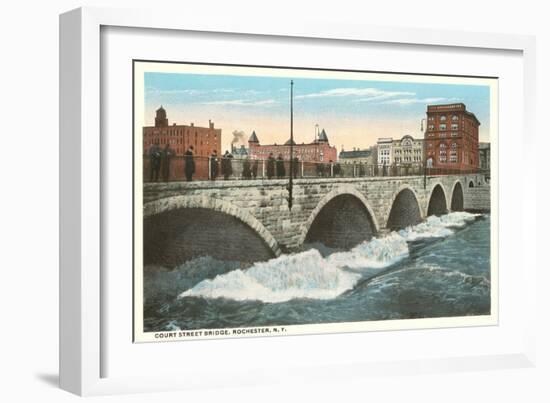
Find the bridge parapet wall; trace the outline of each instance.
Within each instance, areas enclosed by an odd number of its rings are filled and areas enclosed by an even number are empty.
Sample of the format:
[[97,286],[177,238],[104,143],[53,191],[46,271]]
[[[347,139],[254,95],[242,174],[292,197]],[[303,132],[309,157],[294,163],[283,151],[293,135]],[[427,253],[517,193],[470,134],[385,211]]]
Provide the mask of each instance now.
[[351,194],[361,201],[371,215],[377,231],[385,229],[392,206],[399,192],[409,188],[414,194],[418,202],[421,218],[426,218],[430,196],[437,183],[443,188],[448,210],[451,205],[452,192],[457,183],[461,184],[463,192],[467,194],[469,180],[478,181],[481,175],[471,175],[431,176],[426,178],[426,186],[424,190],[424,176],[360,178],[325,178],[295,179],[293,190],[293,206],[290,212],[288,208],[287,180],[208,181],[190,182],[148,183],[144,185],[143,198],[145,210],[173,198],[188,198],[195,200],[199,197],[222,201],[234,214],[254,217],[277,242],[275,249],[279,247],[283,251],[290,251],[301,247],[314,218],[332,198],[345,194]]

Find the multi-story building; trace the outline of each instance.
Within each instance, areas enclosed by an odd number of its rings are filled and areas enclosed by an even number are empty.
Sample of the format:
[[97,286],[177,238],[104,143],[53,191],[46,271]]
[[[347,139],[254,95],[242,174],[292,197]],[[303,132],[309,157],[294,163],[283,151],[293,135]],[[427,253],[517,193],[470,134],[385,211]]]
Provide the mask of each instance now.
[[424,150],[424,141],[421,139],[416,139],[409,135],[405,135],[401,139],[385,138],[379,138],[377,143],[378,153],[378,165],[404,165],[421,164],[423,160]]
[[[300,143],[302,144],[293,143],[293,153],[300,161],[311,162],[335,162],[337,158],[337,152],[336,147],[330,145],[327,134],[323,129],[312,143]],[[290,160],[290,140],[281,145],[277,144],[261,145],[254,130],[248,141],[249,146],[248,153],[251,159],[259,159],[263,160],[268,158],[271,153],[276,159],[280,154],[286,160]]]
[[480,123],[474,114],[466,110],[466,106],[462,103],[434,105],[427,105],[427,126],[425,134],[427,163],[427,167],[441,168],[465,171],[478,169],[479,163],[479,155],[478,148]]
[[359,164],[374,165],[376,157],[374,147],[370,147],[369,149],[361,149],[355,148],[352,150],[346,151],[342,149],[338,157],[340,163],[345,164]]
[[490,170],[490,143],[486,142],[480,142],[478,148],[479,146],[479,168],[485,170]]
[[195,126],[193,122],[189,125],[169,124],[165,109],[161,106],[156,112],[155,121],[155,126],[143,126],[143,151],[146,156],[149,149],[155,144],[162,148],[168,143],[173,150],[176,156],[182,156],[190,144],[194,146],[194,155],[198,157],[205,157],[211,155],[215,149],[219,156],[221,153],[221,138],[222,134],[221,129],[214,128],[214,123],[209,121],[209,127],[201,127]]
[[377,159],[379,165],[390,165],[392,160],[392,152],[393,138],[379,138],[377,142],[377,146],[378,154]]

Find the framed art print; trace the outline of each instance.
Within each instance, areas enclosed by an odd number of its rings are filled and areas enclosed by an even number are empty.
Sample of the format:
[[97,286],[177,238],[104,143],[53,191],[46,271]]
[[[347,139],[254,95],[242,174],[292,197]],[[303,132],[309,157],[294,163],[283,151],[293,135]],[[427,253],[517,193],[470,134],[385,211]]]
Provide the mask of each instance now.
[[537,267],[527,239],[536,220],[534,209],[523,208],[537,176],[517,170],[518,156],[529,155],[533,122],[534,44],[529,36],[380,28],[312,22],[248,22],[211,17],[182,21],[175,12],[93,9],[78,9],[60,16],[60,57],[60,384],[65,390],[87,395],[257,384],[297,379],[330,381],[372,375],[520,367],[533,366],[534,278]]

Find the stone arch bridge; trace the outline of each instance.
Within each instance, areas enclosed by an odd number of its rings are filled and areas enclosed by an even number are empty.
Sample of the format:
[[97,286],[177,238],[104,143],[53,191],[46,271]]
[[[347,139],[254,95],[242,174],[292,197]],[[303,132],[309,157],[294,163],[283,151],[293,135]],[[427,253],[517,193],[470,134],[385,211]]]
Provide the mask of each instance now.
[[282,253],[300,250],[303,244],[319,242],[332,247],[348,248],[379,234],[419,223],[430,215],[468,209],[468,196],[481,188],[488,188],[483,175],[479,174],[432,176],[426,178],[426,187],[423,176],[359,178],[330,178],[298,179],[294,181],[292,211],[288,207],[287,180],[218,181],[150,183],[144,185],[144,264],[157,264],[172,267],[187,260],[205,255],[217,258],[249,262],[269,259]]

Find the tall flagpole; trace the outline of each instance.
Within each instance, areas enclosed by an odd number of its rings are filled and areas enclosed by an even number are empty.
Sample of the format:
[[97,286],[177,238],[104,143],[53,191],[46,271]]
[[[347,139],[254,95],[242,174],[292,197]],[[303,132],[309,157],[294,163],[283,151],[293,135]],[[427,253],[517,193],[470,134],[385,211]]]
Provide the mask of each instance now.
[[290,170],[289,174],[288,195],[289,193],[288,202],[289,210],[292,210],[293,194],[292,196],[293,186],[294,163],[293,148],[293,142],[294,144],[293,137],[293,80],[291,80],[290,85],[290,166],[289,164]]

